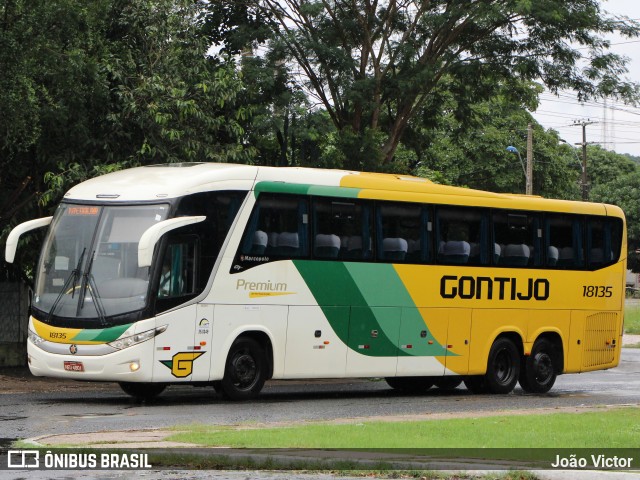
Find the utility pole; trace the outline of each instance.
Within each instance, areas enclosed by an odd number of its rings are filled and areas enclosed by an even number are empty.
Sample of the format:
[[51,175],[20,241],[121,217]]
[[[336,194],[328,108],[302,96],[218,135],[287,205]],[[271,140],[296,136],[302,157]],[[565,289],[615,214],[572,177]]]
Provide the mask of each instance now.
[[574,122],[573,126],[582,126],[582,143],[577,143],[576,145],[582,145],[582,178],[581,182],[582,198],[583,202],[588,200],[587,170],[587,146],[588,144],[586,140],[586,126],[593,124],[598,122],[591,121],[588,119],[580,122],[576,121]]
[[532,195],[533,191],[533,126],[530,122],[528,125],[527,146],[527,152],[526,175],[526,186],[525,191],[526,195]]

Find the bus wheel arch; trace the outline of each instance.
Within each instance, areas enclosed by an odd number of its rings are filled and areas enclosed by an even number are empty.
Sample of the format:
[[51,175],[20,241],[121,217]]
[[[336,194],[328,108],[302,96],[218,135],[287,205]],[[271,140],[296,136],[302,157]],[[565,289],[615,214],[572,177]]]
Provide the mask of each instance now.
[[519,334],[512,332],[507,332],[498,336],[494,341],[489,352],[487,363],[487,369],[484,379],[487,391],[497,394],[503,394],[510,393],[513,389],[518,381],[523,347],[522,339]]
[[274,365],[273,346],[271,338],[266,332],[259,330],[252,330],[250,331],[246,331],[237,336],[233,343],[244,337],[250,338],[256,341],[263,349],[265,353],[267,362],[267,372],[266,379],[270,379],[273,375]]
[[530,393],[545,393],[549,391],[554,384],[558,374],[562,373],[564,369],[564,353],[562,340],[558,334],[554,332],[548,332],[539,336],[534,343],[530,355],[523,357],[520,371],[519,380],[520,385],[523,390]]
[[224,376],[219,382],[215,382],[214,387],[226,398],[233,400],[246,400],[254,398],[260,393],[266,380],[271,377],[273,368],[271,343],[267,334],[259,331],[243,332],[233,341],[226,358]]

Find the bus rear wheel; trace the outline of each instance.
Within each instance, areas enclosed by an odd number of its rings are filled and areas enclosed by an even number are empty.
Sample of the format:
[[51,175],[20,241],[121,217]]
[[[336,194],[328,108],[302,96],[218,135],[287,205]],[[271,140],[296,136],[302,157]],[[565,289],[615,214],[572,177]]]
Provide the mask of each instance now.
[[514,388],[518,380],[520,369],[520,353],[514,343],[508,338],[502,337],[495,340],[490,350],[485,378],[486,384],[489,392],[497,394],[503,394],[510,393]]
[[386,377],[385,380],[390,387],[401,392],[417,394],[426,392],[428,390],[433,386],[433,381],[432,377]]
[[219,385],[224,397],[233,400],[248,400],[256,397],[263,387],[266,380],[267,372],[267,360],[265,352],[259,343],[251,338],[245,337],[241,337],[234,342],[230,349],[225,368],[225,374]]
[[165,384],[157,383],[146,383],[124,382],[120,382],[119,385],[124,392],[137,400],[144,401],[148,401],[153,399],[159,395],[165,390],[166,386]]
[[548,339],[539,339],[535,343],[529,356],[525,357],[520,374],[519,383],[523,390],[529,393],[545,393],[549,391],[554,384],[557,377],[557,363],[555,359],[554,345]]

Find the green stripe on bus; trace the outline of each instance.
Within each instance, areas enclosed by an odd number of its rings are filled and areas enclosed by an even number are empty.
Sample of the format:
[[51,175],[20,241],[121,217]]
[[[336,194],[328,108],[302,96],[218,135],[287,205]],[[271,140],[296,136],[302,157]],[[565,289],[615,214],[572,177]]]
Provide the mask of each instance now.
[[305,195],[312,195],[346,198],[357,198],[361,189],[355,188],[334,186],[322,186],[306,184],[299,184],[280,182],[263,181],[265,182],[259,182],[255,185],[254,192],[256,196],[260,193],[264,192],[275,193],[283,193]]
[[[386,319],[390,313],[383,308],[376,308],[372,310],[377,314],[380,327],[385,329],[388,336],[393,336],[398,339],[400,344],[412,344],[411,350],[402,353],[417,356],[441,356],[446,354],[446,348],[435,340],[404,284],[392,264],[353,263],[345,264],[351,277],[362,293],[367,305],[381,305],[403,307],[396,310],[401,311],[400,317],[391,322]],[[421,331],[427,332],[424,338],[420,336]],[[433,343],[429,344],[430,339]]]
[[[374,356],[442,356],[447,354],[445,347],[434,340],[423,319],[392,264],[379,264],[306,261],[299,260],[294,263],[338,337],[351,349],[365,355]],[[343,310],[334,306],[351,306],[351,322],[345,323]],[[413,346],[409,349],[400,347],[409,343]],[[426,332],[426,337],[421,336],[422,331]]]
[[127,324],[103,329],[84,329],[74,336],[72,340],[81,341],[92,341],[108,343],[119,338],[132,324]]
[[[350,348],[364,355],[375,356],[404,356],[408,355],[397,348],[397,343],[388,337],[379,323],[378,319],[347,270],[343,262],[294,261],[294,263],[338,337]],[[351,306],[352,310],[351,316],[357,318],[352,327],[345,323],[339,309],[330,307],[341,306]],[[375,344],[375,348],[359,348],[365,345]],[[373,331],[379,332],[375,338],[370,337]]]

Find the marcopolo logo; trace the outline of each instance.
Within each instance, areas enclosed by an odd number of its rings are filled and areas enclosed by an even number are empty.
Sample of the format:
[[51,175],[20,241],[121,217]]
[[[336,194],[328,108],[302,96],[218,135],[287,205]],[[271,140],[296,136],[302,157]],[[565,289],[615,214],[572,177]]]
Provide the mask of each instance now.
[[442,298],[449,299],[457,298],[464,299],[474,299],[526,301],[530,300],[545,301],[550,297],[550,284],[548,280],[543,278],[529,278],[519,282],[517,278],[507,277],[482,277],[445,275],[440,280],[440,294]]

